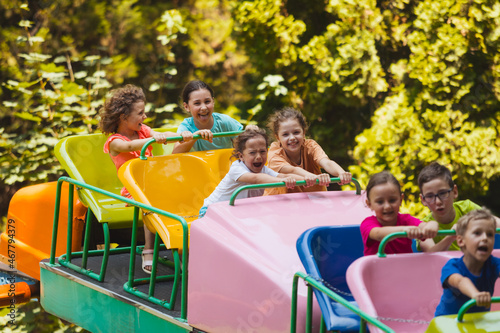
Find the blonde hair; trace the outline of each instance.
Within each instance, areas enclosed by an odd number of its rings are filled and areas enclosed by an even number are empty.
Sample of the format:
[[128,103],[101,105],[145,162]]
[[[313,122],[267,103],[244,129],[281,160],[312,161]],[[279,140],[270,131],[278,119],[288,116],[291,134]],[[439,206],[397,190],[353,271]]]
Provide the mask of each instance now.
[[481,208],[470,212],[466,214],[459,219],[456,224],[457,228],[456,229],[457,235],[464,236],[470,222],[478,220],[488,220],[492,221],[495,229],[496,229],[496,222],[495,218],[492,214],[489,209],[485,208]]

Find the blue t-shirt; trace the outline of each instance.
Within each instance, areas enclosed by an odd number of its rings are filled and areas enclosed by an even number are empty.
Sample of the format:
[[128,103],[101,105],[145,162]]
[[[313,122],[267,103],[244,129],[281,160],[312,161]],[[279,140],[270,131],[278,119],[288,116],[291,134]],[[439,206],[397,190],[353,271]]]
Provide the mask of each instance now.
[[[212,115],[214,122],[211,132],[214,133],[241,131],[244,126],[232,118],[226,115],[214,112]],[[232,139],[234,137],[214,137],[212,143],[206,140],[200,139],[196,141],[191,151],[199,151],[233,148]],[[184,119],[178,128],[177,133],[180,133],[184,131],[189,131],[193,133],[199,130],[194,123],[193,116],[188,118]]]
[[[444,290],[439,304],[436,309],[435,316],[454,314],[458,314],[459,309],[471,298],[461,293],[457,288],[451,287],[448,283],[448,278],[453,274],[457,273],[465,277],[469,278],[479,291],[488,291],[492,296],[494,291],[494,287],[496,280],[499,276],[500,272],[500,258],[498,258],[491,256],[487,259],[479,276],[473,275],[468,269],[463,261],[463,256],[460,258],[452,258],[445,264],[442,270],[441,281]],[[474,306],[467,312],[482,312],[489,311],[489,308]]]

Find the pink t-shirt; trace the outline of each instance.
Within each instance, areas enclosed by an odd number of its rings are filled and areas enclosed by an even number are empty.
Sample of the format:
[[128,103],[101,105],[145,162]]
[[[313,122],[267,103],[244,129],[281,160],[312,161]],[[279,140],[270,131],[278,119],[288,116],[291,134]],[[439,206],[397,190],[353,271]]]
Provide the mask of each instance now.
[[[364,245],[364,255],[368,255],[377,254],[380,242],[369,238],[370,231],[374,228],[379,227],[383,227],[377,219],[376,216],[369,216],[361,223],[360,228],[361,234]],[[385,250],[385,254],[406,253],[412,253],[412,240],[408,238],[398,238],[387,243]],[[422,221],[408,214],[402,214],[398,213],[396,226],[418,226]]]
[[[128,160],[140,157],[140,151],[134,151],[132,152],[123,152],[115,156],[109,155],[114,163],[117,170]],[[133,141],[128,138],[120,134],[116,133],[108,137],[107,141],[105,143],[103,148],[104,152],[109,154],[110,150],[109,148],[110,144],[113,140],[118,139],[125,141]],[[143,124],[140,131],[136,133],[138,133],[139,139],[145,139],[151,137],[151,128],[148,126]],[[131,197],[130,193],[129,193],[124,186],[121,191],[121,195],[127,197]],[[150,145],[145,152],[145,156],[152,156],[152,146]]]

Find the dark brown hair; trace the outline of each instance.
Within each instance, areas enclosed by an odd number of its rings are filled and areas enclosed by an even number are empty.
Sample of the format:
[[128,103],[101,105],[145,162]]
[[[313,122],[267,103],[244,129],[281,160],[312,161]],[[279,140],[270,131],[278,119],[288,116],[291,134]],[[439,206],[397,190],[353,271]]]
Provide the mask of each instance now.
[[302,128],[305,134],[308,128],[308,125],[304,116],[301,112],[291,107],[287,107],[276,111],[270,118],[268,122],[268,127],[272,132],[276,138],[278,138],[278,134],[281,123],[287,120],[294,119],[298,121]]
[[212,98],[214,98],[214,93],[212,89],[209,85],[204,82],[200,80],[192,80],[186,84],[181,94],[182,102],[188,104],[190,96],[190,94],[194,91],[200,90],[201,89],[205,89],[209,91],[211,95]]
[[117,132],[122,114],[126,119],[132,111],[132,105],[140,101],[146,102],[145,94],[142,89],[133,85],[129,84],[125,86],[111,91],[111,96],[107,98],[104,105],[99,112],[100,118],[99,127],[103,133],[115,133]]
[[239,157],[239,153],[243,153],[244,150],[246,146],[247,141],[258,136],[262,136],[265,139],[266,143],[266,150],[269,144],[268,139],[267,132],[263,129],[259,128],[257,130],[251,129],[247,129],[236,137],[233,143],[234,149],[232,156],[237,158]]
[[454,184],[450,170],[446,167],[442,165],[437,162],[432,162],[432,163],[423,168],[418,177],[418,184],[421,192],[422,190],[422,186],[426,183],[438,178],[442,179],[449,184],[450,188],[454,188]]
[[399,192],[401,193],[401,186],[399,182],[390,172],[386,171],[382,171],[371,176],[367,186],[366,189],[366,194],[368,201],[369,199],[369,194],[372,188],[378,185],[389,183],[393,184],[397,186]]

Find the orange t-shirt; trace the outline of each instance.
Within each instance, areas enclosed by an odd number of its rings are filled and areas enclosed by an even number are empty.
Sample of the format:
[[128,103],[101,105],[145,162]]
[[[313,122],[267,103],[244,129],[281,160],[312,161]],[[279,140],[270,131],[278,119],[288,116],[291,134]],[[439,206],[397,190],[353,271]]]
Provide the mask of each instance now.
[[[114,163],[116,167],[117,171],[125,162],[131,159],[140,157],[140,151],[134,151],[132,152],[123,152],[115,156],[109,155]],[[104,152],[109,154],[110,150],[109,149],[110,144],[113,140],[118,139],[125,141],[132,141],[128,138],[120,134],[116,133],[108,137],[107,141],[105,143],[103,148]],[[143,139],[151,137],[151,129],[149,126],[142,124],[141,129],[138,133],[139,139]],[[121,195],[127,197],[131,197],[130,193],[129,193],[124,186],[121,191]],[[145,156],[152,156],[152,146],[150,145],[145,152]]]
[[[283,166],[290,165],[294,167],[301,167],[307,171],[317,175],[322,173],[319,163],[321,160],[328,157],[319,144],[311,139],[306,139],[301,149],[301,164],[297,165],[288,158],[285,151],[281,146],[279,142],[273,142],[270,147],[268,153],[268,167],[279,173]],[[326,186],[315,185],[310,187],[298,186],[292,189],[280,188],[276,188],[266,189],[265,195],[270,195],[286,193],[308,192],[319,191],[326,191]]]

